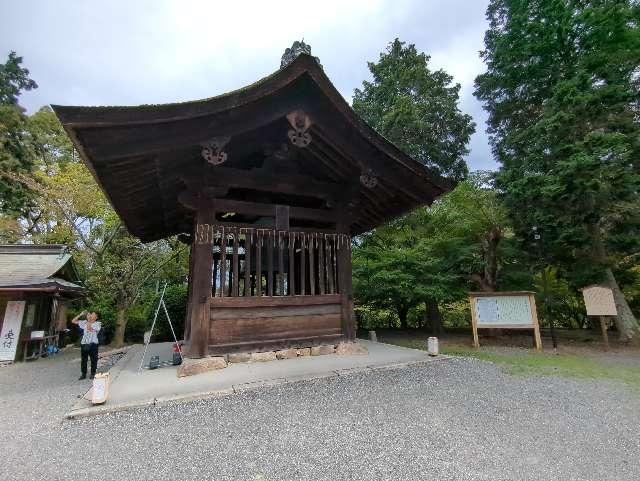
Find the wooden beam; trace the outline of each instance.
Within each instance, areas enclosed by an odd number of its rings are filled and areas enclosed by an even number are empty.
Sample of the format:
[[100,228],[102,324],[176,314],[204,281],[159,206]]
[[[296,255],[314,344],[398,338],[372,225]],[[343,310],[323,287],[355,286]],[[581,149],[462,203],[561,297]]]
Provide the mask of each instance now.
[[[302,195],[333,200],[344,199],[345,193],[350,192],[348,184],[319,181],[309,176],[285,173],[275,173],[262,169],[245,170],[226,167],[212,167],[205,169],[204,176],[200,173],[183,175],[182,180],[189,186],[204,186],[213,185],[295,195]],[[352,178],[349,184],[354,183]]]
[[[273,204],[260,203],[216,198],[208,199],[189,191],[184,191],[179,194],[178,199],[180,203],[188,209],[197,210],[203,207],[214,207],[217,212],[231,212],[248,215],[264,216],[275,217],[277,205]],[[301,207],[290,207],[290,218],[299,219],[311,220],[323,222],[334,222],[339,213],[336,209],[317,209]]]

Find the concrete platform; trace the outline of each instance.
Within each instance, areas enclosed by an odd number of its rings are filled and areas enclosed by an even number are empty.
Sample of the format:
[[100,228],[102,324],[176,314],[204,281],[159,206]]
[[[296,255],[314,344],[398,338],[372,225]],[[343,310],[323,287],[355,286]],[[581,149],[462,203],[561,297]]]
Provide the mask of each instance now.
[[[93,406],[88,400],[80,399],[65,416],[69,419],[148,406],[200,399],[215,396],[232,394],[239,391],[313,379],[341,376],[371,370],[400,368],[426,362],[435,362],[447,356],[430,357],[423,351],[360,340],[369,350],[369,355],[340,356],[336,355],[312,356],[266,362],[230,364],[226,369],[180,378],[176,376],[177,367],[171,366],[138,372],[143,349],[142,345],[133,347],[110,371],[111,379],[108,401],[104,404]],[[161,361],[169,361],[171,357],[171,343],[151,344],[142,366],[147,366],[152,355],[159,355]]]

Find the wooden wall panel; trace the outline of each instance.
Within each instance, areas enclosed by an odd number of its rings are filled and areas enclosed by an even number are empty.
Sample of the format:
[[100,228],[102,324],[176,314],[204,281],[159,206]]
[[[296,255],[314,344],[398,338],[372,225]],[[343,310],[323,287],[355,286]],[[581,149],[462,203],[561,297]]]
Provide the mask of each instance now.
[[242,298],[218,298],[215,304],[211,303],[210,316],[209,348],[212,352],[247,350],[258,350],[262,347],[266,348],[276,342],[296,346],[296,340],[304,339],[307,344],[316,340],[320,343],[327,339],[339,339],[342,335],[342,308],[339,295],[325,296],[275,297],[251,298],[251,302]]
[[300,316],[263,318],[258,317],[216,320],[211,323],[210,342],[224,344],[232,342],[251,342],[295,338],[304,338],[335,334],[341,334],[341,314],[328,314],[326,315]]

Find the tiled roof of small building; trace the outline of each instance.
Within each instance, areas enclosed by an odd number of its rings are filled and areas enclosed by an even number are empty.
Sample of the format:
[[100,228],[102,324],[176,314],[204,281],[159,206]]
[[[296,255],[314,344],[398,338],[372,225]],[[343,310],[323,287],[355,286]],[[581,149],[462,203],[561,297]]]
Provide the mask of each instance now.
[[50,290],[65,290],[78,291],[84,288],[76,284],[78,280],[72,262],[72,257],[65,245],[0,245],[0,290],[11,288],[38,288]]

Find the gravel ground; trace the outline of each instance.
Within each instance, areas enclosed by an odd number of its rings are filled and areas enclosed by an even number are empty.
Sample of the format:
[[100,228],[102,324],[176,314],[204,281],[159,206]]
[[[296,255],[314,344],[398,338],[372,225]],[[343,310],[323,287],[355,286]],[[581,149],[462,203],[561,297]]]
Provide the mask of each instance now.
[[181,480],[419,480],[635,480],[640,479],[640,396],[623,385],[608,382],[546,378],[523,378],[507,376],[496,366],[473,359],[455,358],[418,367],[291,384],[208,400],[62,422],[62,416],[77,395],[88,389],[89,383],[75,381],[79,370],[78,353],[71,352],[35,362],[0,369],[0,426],[0,479]]

